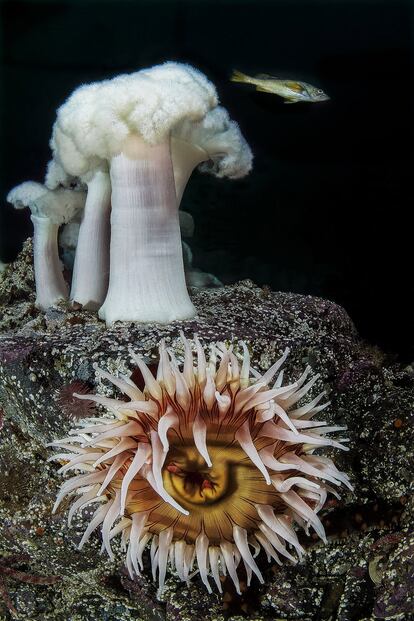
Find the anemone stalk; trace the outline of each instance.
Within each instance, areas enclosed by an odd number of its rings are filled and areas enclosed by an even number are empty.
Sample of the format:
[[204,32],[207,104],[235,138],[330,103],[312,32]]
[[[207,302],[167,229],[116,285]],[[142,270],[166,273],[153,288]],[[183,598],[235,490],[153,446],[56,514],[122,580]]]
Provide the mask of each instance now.
[[46,217],[31,215],[31,220],[34,227],[33,245],[34,261],[34,266],[36,289],[36,306],[44,310],[57,303],[59,300],[66,299],[68,295],[68,287],[63,277],[62,268],[58,252],[58,244],[57,240],[59,225],[55,223]]
[[86,308],[96,310],[101,306],[107,293],[109,278],[110,213],[111,203],[111,187],[109,174],[99,170],[95,172],[87,183],[88,188],[86,201],[79,230],[72,280],[70,297],[73,302],[79,303]]
[[178,319],[186,319],[195,315],[195,310],[189,298],[186,287],[182,254],[178,210],[170,151],[170,144],[168,140],[152,146],[136,135],[127,139],[121,153],[111,160],[112,209],[111,220],[110,277],[107,297],[98,314],[109,324],[116,320],[152,321],[166,323]]

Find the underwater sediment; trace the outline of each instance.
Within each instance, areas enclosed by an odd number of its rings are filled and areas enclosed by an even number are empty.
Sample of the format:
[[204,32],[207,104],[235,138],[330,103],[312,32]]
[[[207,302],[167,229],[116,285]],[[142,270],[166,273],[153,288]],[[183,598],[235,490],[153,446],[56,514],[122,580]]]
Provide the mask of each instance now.
[[[412,531],[414,508],[412,500],[414,369],[402,367],[362,342],[346,312],[334,303],[309,296],[272,292],[247,281],[218,289],[190,291],[197,317],[168,325],[121,323],[108,328],[92,313],[71,309],[65,301],[43,313],[35,308],[31,247],[28,241],[17,261],[3,272],[0,282],[0,427],[0,578],[6,565],[36,577],[60,576],[52,585],[22,582],[5,572],[3,580],[20,618],[37,620],[144,619],[236,619],[246,614],[250,619],[333,619],[410,618],[412,612],[414,537]],[[301,564],[268,565],[264,554],[255,559],[265,580],[261,586],[256,579],[249,590],[240,571],[241,596],[228,578],[222,580],[223,595],[208,594],[197,575],[187,587],[169,570],[162,599],[157,599],[157,587],[152,581],[150,563],[145,558],[143,574],[131,581],[119,544],[113,539],[114,561],[100,554],[101,540],[97,531],[81,552],[76,549],[95,509],[88,507],[74,517],[70,530],[67,526],[68,504],[51,513],[62,480],[57,465],[46,460],[53,453],[44,446],[53,439],[65,436],[78,419],[102,414],[92,402],[74,399],[71,394],[95,392],[108,397],[117,396],[110,384],[96,375],[95,364],[113,374],[126,373],[134,367],[128,352],[131,348],[156,370],[159,342],[163,338],[175,354],[182,357],[181,329],[189,339],[196,333],[202,342],[248,343],[253,368],[263,374],[288,347],[291,352],[285,363],[285,380],[294,381],[308,364],[319,377],[312,398],[325,389],[331,405],[322,415],[329,425],[348,425],[349,453],[326,447],[323,454],[333,458],[338,468],[349,475],[355,490],[340,489],[341,500],[331,497],[319,515],[327,535],[327,544],[298,531],[299,542],[307,552]],[[9,619],[6,607],[0,602],[0,614]],[[23,560],[11,558],[25,553]]]

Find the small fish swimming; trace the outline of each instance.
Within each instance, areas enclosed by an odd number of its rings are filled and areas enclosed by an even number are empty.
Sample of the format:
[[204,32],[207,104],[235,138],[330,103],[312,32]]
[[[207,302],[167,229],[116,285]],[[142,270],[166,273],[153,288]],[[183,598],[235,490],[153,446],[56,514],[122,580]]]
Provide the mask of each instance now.
[[288,104],[300,102],[317,102],[329,100],[331,98],[321,89],[313,86],[307,83],[299,81],[282,79],[266,74],[259,74],[253,78],[238,71],[234,71],[230,79],[234,82],[241,82],[255,85],[257,91],[272,93],[277,95],[285,99],[284,103]]

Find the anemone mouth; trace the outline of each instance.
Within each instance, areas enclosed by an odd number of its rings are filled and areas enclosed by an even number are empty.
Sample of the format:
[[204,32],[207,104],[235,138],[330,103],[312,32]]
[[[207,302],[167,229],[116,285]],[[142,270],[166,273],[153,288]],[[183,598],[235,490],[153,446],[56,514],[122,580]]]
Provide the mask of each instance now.
[[313,454],[315,448],[330,446],[346,449],[344,445],[328,436],[342,428],[311,419],[329,404],[320,404],[324,392],[302,405],[298,405],[319,378],[308,379],[310,368],[293,384],[283,386],[283,370],[279,371],[288,354],[288,350],[263,376],[251,368],[247,346],[239,354],[223,344],[212,345],[208,363],[200,342],[195,338],[196,364],[190,343],[182,336],[184,347],[183,367],[161,342],[156,378],[141,359],[133,356],[146,383],[142,391],[127,376],[115,377],[97,368],[98,375],[114,383],[130,400],[125,401],[94,395],[77,395],[79,399],[89,399],[107,407],[114,415],[84,420],[65,438],[51,444],[69,451],[51,457],[64,463],[60,471],[76,469],[83,473],[63,483],[54,510],[65,496],[78,495],[69,512],[69,519],[86,504],[100,502],[81,541],[81,548],[96,528],[101,527],[103,546],[112,557],[111,540],[120,532],[126,552],[126,564],[132,577],[142,569],[142,553],[151,540],[151,561],[154,578],[158,570],[161,591],[169,563],[182,579],[187,581],[196,562],[205,587],[210,591],[209,574],[221,591],[219,573],[228,573],[239,590],[237,567],[242,560],[250,583],[253,571],[261,582],[263,577],[253,557],[263,548],[268,558],[280,563],[279,555],[296,562],[289,549],[300,557],[303,552],[294,527],[312,528],[325,540],[323,527],[317,514],[324,504],[328,492],[337,495],[334,487],[343,484],[352,489],[347,475],[339,471],[331,460]]
[[[184,539],[189,544],[195,543],[200,532],[204,531],[212,545],[219,545],[222,540],[233,540],[233,526],[238,526],[250,532],[257,530],[260,520],[254,506],[257,502],[271,505],[276,508],[281,505],[276,490],[267,485],[259,471],[246,456],[241,448],[235,445],[210,444],[207,439],[212,465],[209,469],[193,446],[175,447],[171,452],[171,460],[164,470],[163,476],[164,486],[168,493],[182,506],[190,512],[188,516],[180,515],[174,523],[174,536]],[[165,516],[159,515],[156,528],[165,521]]]

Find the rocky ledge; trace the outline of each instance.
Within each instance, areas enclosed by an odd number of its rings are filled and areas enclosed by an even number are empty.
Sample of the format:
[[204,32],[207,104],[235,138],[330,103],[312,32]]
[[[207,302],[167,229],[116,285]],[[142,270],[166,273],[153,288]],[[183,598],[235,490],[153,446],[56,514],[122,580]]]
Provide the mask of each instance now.
[[[413,619],[414,566],[413,437],[414,372],[411,367],[404,368],[361,341],[347,313],[333,302],[308,296],[272,292],[246,281],[218,289],[192,289],[192,298],[198,312],[196,319],[167,325],[122,323],[108,329],[94,314],[62,304],[42,314],[35,307],[31,247],[29,240],[16,262],[0,274],[0,619],[18,618],[39,621],[143,620],[147,621],[250,619],[330,620]],[[110,371],[131,371],[130,348],[156,364],[159,339],[164,338],[177,353],[182,352],[179,334],[181,329],[189,339],[196,332],[203,341],[247,341],[256,369],[265,371],[287,346],[292,350],[286,365],[287,378],[296,377],[307,363],[321,375],[315,390],[326,389],[332,403],[324,419],[348,426],[350,452],[333,455],[339,468],[350,474],[355,490],[329,502],[321,514],[328,536],[328,545],[303,535],[301,541],[309,554],[299,566],[271,566],[258,557],[266,579],[264,587],[256,583],[238,596],[228,581],[223,582],[224,596],[208,595],[196,576],[187,588],[170,572],[162,601],[158,600],[148,570],[136,581],[129,580],[118,548],[114,562],[99,554],[99,534],[80,553],[76,547],[87,521],[88,509],[67,529],[65,506],[54,516],[50,512],[61,480],[57,466],[46,461],[50,453],[46,443],[65,434],[75,420],[93,412],[91,402],[73,400],[71,392],[95,390],[107,395],[110,388],[95,376],[94,363]]]

